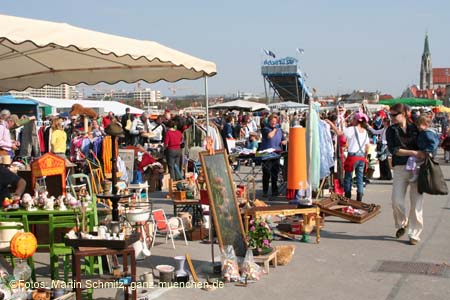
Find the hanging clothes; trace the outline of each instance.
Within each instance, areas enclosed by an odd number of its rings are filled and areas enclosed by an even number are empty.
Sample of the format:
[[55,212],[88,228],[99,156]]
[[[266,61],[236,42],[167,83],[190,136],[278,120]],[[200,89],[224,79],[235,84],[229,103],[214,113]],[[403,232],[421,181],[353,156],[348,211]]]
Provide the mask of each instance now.
[[326,177],[330,175],[330,170],[334,165],[334,148],[329,125],[325,121],[321,120],[319,122],[319,129],[320,151],[320,178]]
[[310,117],[307,124],[307,131],[309,134],[307,140],[307,151],[309,152],[308,173],[309,177],[308,179],[312,190],[316,190],[319,186],[320,182],[320,151],[319,126],[319,121],[318,112],[320,104],[315,102],[313,105],[313,111],[310,113]]
[[19,150],[19,156],[26,157],[37,157],[41,156],[40,145],[40,141],[38,135],[38,130],[36,125],[34,121],[25,124],[22,130],[21,135],[21,142]]

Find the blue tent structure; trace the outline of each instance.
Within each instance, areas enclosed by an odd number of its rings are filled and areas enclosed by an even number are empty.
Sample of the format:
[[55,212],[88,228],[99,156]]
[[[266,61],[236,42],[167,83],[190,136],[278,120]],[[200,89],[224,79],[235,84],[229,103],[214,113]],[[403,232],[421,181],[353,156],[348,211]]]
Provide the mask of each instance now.
[[17,114],[19,117],[23,115],[34,116],[38,117],[38,103],[35,101],[27,99],[20,99],[10,95],[6,95],[4,96],[0,96],[0,110],[7,109],[13,114]]

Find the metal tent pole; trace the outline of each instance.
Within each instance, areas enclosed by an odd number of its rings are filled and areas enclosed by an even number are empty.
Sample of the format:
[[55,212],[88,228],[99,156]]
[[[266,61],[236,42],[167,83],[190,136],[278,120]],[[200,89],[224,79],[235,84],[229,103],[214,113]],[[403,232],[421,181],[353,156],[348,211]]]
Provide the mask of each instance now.
[[[206,110],[206,135],[209,136],[209,104],[208,89],[208,85],[207,76],[205,76],[204,79],[205,96]],[[214,271],[215,260],[214,255],[214,245],[213,232],[213,228],[214,224],[212,219],[212,215],[210,212],[209,236],[209,238],[211,246],[211,253],[212,263],[213,273]],[[211,207],[210,210],[211,212]]]

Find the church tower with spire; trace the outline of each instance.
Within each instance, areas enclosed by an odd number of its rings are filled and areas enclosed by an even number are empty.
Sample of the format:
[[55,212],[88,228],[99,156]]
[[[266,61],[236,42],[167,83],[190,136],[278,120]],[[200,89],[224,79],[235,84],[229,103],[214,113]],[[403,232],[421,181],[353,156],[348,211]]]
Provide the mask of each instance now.
[[422,55],[421,67],[420,76],[420,90],[429,89],[433,88],[432,69],[431,54],[429,49],[428,34],[426,34],[425,38],[424,51]]

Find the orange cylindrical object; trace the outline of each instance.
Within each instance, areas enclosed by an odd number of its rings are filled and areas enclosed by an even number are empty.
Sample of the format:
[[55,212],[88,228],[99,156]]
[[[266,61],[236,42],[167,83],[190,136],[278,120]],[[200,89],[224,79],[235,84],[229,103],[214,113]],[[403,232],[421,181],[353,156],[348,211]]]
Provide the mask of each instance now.
[[290,128],[289,132],[288,161],[287,188],[295,190],[307,188],[307,172],[306,149],[306,128]]

